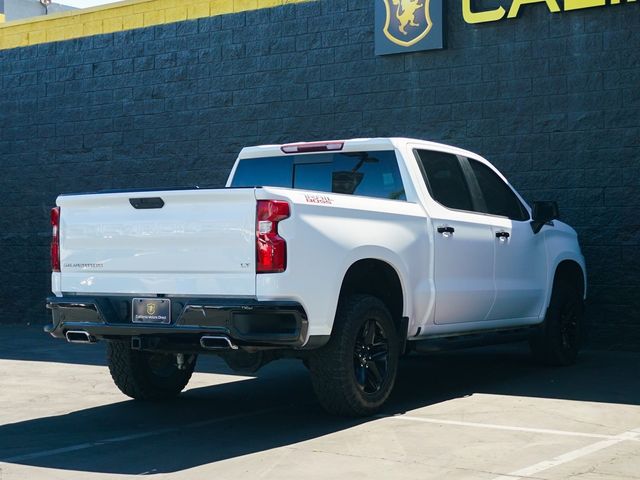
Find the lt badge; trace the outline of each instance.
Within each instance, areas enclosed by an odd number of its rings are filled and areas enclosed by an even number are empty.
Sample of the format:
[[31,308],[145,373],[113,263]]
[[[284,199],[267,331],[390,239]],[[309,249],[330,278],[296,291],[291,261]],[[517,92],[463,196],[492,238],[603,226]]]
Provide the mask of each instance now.
[[444,24],[442,0],[375,0],[375,50],[377,55],[382,55],[436,49],[440,49],[444,47],[443,34]]

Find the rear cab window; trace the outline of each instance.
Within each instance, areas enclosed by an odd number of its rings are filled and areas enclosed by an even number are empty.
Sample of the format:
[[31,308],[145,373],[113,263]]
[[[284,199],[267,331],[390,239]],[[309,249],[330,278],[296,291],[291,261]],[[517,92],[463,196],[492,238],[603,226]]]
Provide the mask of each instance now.
[[397,157],[395,151],[387,150],[385,151],[339,152],[240,159],[231,183],[231,187],[251,187],[268,186],[283,187],[397,200],[407,200],[399,169]]

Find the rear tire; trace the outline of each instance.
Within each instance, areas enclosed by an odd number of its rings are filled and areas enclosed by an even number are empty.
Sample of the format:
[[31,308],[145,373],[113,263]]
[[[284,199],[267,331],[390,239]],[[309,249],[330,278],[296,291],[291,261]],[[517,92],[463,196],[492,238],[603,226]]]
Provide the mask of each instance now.
[[389,311],[379,299],[368,295],[352,295],[341,301],[336,315],[333,333],[329,342],[310,357],[309,362],[313,387],[320,404],[329,413],[346,416],[366,416],[375,413],[387,400],[393,388],[397,373],[399,350],[399,341],[397,331]]
[[187,356],[183,370],[178,369],[174,355],[140,351],[131,349],[128,343],[120,341],[109,341],[107,348],[107,356],[110,373],[117,387],[126,395],[137,400],[143,400],[154,401],[170,399],[176,397],[187,385],[194,371],[197,355]]
[[575,363],[585,335],[583,318],[584,310],[584,303],[580,289],[575,285],[566,281],[559,281],[555,283],[549,307],[546,314],[544,322],[536,333],[529,340],[530,348],[535,359],[542,364],[554,366],[567,366]]

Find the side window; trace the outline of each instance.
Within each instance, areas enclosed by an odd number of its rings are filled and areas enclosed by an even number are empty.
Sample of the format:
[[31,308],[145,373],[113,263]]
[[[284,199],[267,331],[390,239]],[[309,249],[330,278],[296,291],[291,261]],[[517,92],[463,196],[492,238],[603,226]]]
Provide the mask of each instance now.
[[473,211],[473,207],[470,192],[461,167],[458,158],[454,155],[442,152],[423,150],[418,150],[417,155],[420,162],[426,175],[426,183],[432,197],[439,203],[449,208],[461,210]]
[[485,213],[507,217],[511,219],[521,221],[528,220],[529,216],[525,208],[511,189],[495,172],[485,165],[475,160],[469,159],[472,170],[477,180],[480,189],[485,201],[486,207]]
[[[294,161],[294,188],[322,191],[336,193],[400,200],[406,200],[404,189],[400,175],[395,151],[379,151],[372,152],[335,153],[330,156],[324,155],[302,156]],[[318,163],[314,162],[317,158]]]

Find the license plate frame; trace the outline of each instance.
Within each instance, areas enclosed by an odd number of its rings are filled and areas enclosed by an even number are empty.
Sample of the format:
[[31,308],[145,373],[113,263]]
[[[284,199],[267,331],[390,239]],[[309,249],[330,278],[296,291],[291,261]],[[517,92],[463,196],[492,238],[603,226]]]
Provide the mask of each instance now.
[[171,324],[171,300],[166,298],[132,298],[132,323],[157,324]]

